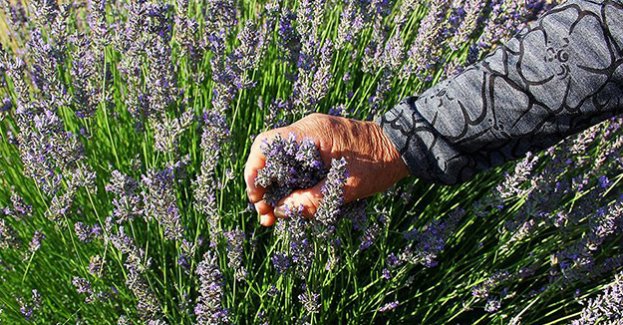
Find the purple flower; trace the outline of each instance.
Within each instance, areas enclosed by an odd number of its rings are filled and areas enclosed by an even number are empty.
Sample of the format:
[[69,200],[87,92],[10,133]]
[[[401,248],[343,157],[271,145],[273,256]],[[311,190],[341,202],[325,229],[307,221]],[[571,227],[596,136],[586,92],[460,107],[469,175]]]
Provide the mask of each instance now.
[[79,240],[86,243],[90,242],[94,239],[98,238],[101,234],[101,227],[98,225],[89,226],[84,224],[81,222],[76,222],[74,225],[74,230]]
[[151,124],[154,129],[154,150],[165,153],[174,153],[177,149],[179,138],[182,133],[193,123],[194,119],[193,112],[190,110],[181,114],[180,118],[170,118],[163,115],[157,118],[151,119]]
[[80,294],[88,294],[92,293],[91,283],[87,280],[83,278],[75,277],[73,277],[72,282],[75,288],[76,286],[76,291]]
[[23,298],[18,298],[17,301],[20,306],[20,312],[24,318],[28,321],[30,320],[33,315],[34,311],[33,307],[29,305],[25,302]]
[[287,140],[278,135],[271,141],[266,141],[261,145],[261,149],[266,158],[266,163],[264,168],[260,169],[254,183],[267,189],[264,198],[268,204],[275,206],[278,201],[295,189],[311,187],[317,183],[325,174],[319,152],[314,143],[309,139],[305,139],[299,144],[292,133]]
[[7,1],[8,2],[3,2],[3,4],[5,11],[4,13],[11,31],[8,31],[9,35],[13,34],[12,38],[18,38],[17,31],[25,29],[28,19],[24,8],[21,2],[12,3]]
[[291,265],[291,261],[290,258],[284,253],[278,252],[271,257],[271,260],[273,265],[279,274],[283,274],[289,269]]
[[296,273],[301,278],[306,278],[315,255],[312,239],[310,237],[311,222],[302,216],[302,207],[296,208],[291,208],[286,205],[286,218],[279,223],[285,223],[285,230],[282,235],[289,237],[290,244],[289,251],[292,263],[296,266]]
[[271,297],[273,297],[277,296],[280,292],[280,291],[275,285],[271,285],[269,289],[267,291],[267,295]]
[[528,190],[522,189],[522,184],[529,180],[536,166],[539,161],[539,157],[530,152],[527,152],[524,158],[515,165],[514,173],[511,175],[507,174],[504,181],[499,185],[496,188],[499,193],[500,201],[501,202],[506,199],[522,196],[529,192],[530,188]]
[[187,257],[183,255],[179,255],[181,256],[178,256],[177,263],[178,265],[185,269],[189,269],[190,267],[190,265]]
[[607,176],[603,175],[601,176],[600,176],[598,180],[599,184],[599,186],[603,189],[605,189],[609,187],[611,183]]
[[623,311],[621,307],[623,303],[623,275],[620,273],[615,276],[614,281],[605,288],[601,294],[582,303],[584,307],[581,312],[580,317],[572,322],[573,325],[585,325],[611,321],[621,321],[620,317]]
[[93,36],[93,41],[101,47],[107,45],[110,41],[109,27],[106,21],[106,0],[89,0],[87,2],[88,14],[87,19],[91,32]]
[[220,224],[220,217],[217,210],[216,193],[219,186],[216,176],[217,164],[221,155],[221,147],[229,137],[229,127],[223,113],[216,111],[209,111],[204,114],[203,122],[204,122],[200,146],[202,151],[201,155],[202,159],[199,174],[193,182],[193,193],[195,201],[195,208],[202,214],[207,215],[210,234],[210,241],[212,246],[216,245],[218,235],[221,233]]
[[394,24],[401,27],[405,24],[412,15],[414,11],[420,3],[418,0],[405,0],[400,2],[401,4],[397,14],[394,18]]
[[91,284],[89,281],[83,278],[77,277],[73,277],[72,282],[72,283],[76,289],[77,294],[85,295],[85,302],[88,303],[92,303],[97,298],[97,294],[93,291]]
[[364,231],[367,227],[368,221],[368,217],[366,209],[367,205],[366,200],[358,200],[344,206],[342,214],[342,219],[349,220],[352,222],[352,229],[356,231]]
[[306,311],[311,314],[320,312],[321,306],[319,302],[319,299],[320,295],[316,293],[307,291],[298,295],[298,298],[300,302],[303,306]]
[[5,96],[0,107],[0,113],[4,113],[9,111],[13,106],[13,105],[10,98]]
[[389,269],[385,268],[382,271],[382,275],[381,277],[386,280],[390,280],[392,276],[391,277],[391,273]]
[[202,246],[203,240],[200,236],[195,243],[193,243],[184,238],[181,243],[177,263],[186,271],[190,270],[190,266],[191,266],[190,262],[194,257],[198,247]]
[[230,0],[209,0],[205,9],[207,22],[211,31],[220,30],[218,29],[230,30],[238,24],[237,15],[236,5],[234,1]]
[[355,0],[344,0],[344,7],[341,14],[340,20],[340,24],[338,28],[338,34],[336,42],[336,49],[343,49],[355,44],[360,34],[364,27],[364,17],[361,6],[359,5],[359,1]]
[[13,209],[7,208],[4,209],[4,214],[13,216],[15,219],[19,220],[24,218],[30,216],[32,210],[32,206],[25,203],[22,197],[18,195],[16,191],[11,191],[11,195],[10,199],[13,206]]
[[243,261],[245,235],[243,231],[239,229],[234,230],[225,232],[224,235],[227,241],[227,246],[228,266],[234,270],[236,280],[243,281],[247,276],[247,272],[244,266],[242,265]]
[[115,197],[112,201],[113,207],[113,215],[116,219],[116,222],[120,224],[124,222],[132,220],[136,217],[141,216],[143,212],[142,205],[142,200],[138,192],[138,182],[132,178],[123,174],[115,169],[111,174],[111,178],[109,182],[105,187],[106,191],[115,195]]
[[495,298],[489,298],[486,303],[484,309],[486,312],[493,313],[497,312],[501,307],[501,303],[499,299]]
[[321,224],[324,228],[326,233],[320,235],[330,236],[337,223],[344,200],[344,188],[348,175],[346,167],[346,161],[345,157],[340,159],[333,159],[331,163],[331,168],[328,174],[327,174],[325,183],[321,190],[323,197],[316,212],[314,220]]
[[[592,191],[588,193],[588,199],[585,204],[583,201],[577,202],[577,211],[572,211],[573,214],[578,213],[583,217],[589,214],[588,221],[588,228],[585,232],[582,237],[569,243],[559,251],[554,254],[556,258],[562,274],[564,283],[572,283],[576,281],[580,281],[586,283],[599,276],[616,264],[614,260],[608,262],[613,265],[601,264],[597,264],[597,254],[606,240],[613,235],[619,232],[623,223],[621,218],[623,209],[622,203],[616,201],[596,209],[594,208],[595,198],[590,197],[599,195],[597,191]],[[579,217],[570,216],[574,220]]]
[[371,107],[371,111],[366,119],[371,119],[375,118],[379,114],[382,107],[387,94],[391,91],[391,82],[394,76],[393,71],[386,68],[381,75],[379,82],[378,82],[374,93],[369,97],[368,101]]
[[347,112],[346,111],[345,105],[342,104],[342,105],[335,106],[330,108],[328,112],[328,115],[337,116],[346,116]]
[[60,44],[51,43],[52,39],[44,40],[40,29],[35,27],[32,31],[27,45],[31,55],[34,59],[32,71],[33,75],[33,83],[42,93],[47,104],[53,107],[53,110],[61,106],[65,106],[69,101],[66,88],[61,82],[57,75],[57,71],[63,59],[63,48],[56,46]]
[[391,268],[395,268],[400,266],[404,263],[393,253],[390,253],[387,258],[386,261],[387,265]]
[[124,266],[127,275],[126,284],[127,286],[137,298],[137,311],[140,319],[144,321],[160,317],[162,311],[159,302],[157,298],[150,288],[142,274],[150,267],[150,259],[145,259],[145,252],[137,247],[134,243],[133,239],[126,234],[123,226],[120,226],[117,234],[113,234],[110,239],[114,247],[118,249],[121,253],[126,255]]
[[299,54],[301,46],[300,41],[300,37],[295,28],[294,27],[294,23],[297,15],[287,9],[284,9],[279,19],[278,30],[278,39],[281,52],[286,54],[282,58],[294,64],[298,61]]
[[542,0],[533,1],[531,0],[524,3],[508,0],[496,0],[489,3],[490,14],[488,20],[485,24],[483,32],[478,41],[479,52],[483,53],[487,53],[496,45],[509,39],[523,28],[527,22],[534,19],[540,11],[553,5],[556,1],[546,1],[551,4],[545,5],[538,5],[534,3]]
[[506,271],[498,271],[486,279],[480,284],[477,285],[472,288],[472,296],[481,299],[487,299],[490,295],[492,290],[503,283],[512,279],[512,275]]
[[[269,106],[266,115],[265,113],[264,124],[267,128],[273,128],[282,127],[288,125],[283,115],[287,116],[292,113],[292,104],[290,100],[275,99]],[[258,105],[260,108],[264,106],[261,100],[258,100]]]
[[31,304],[27,303],[24,298],[20,297],[17,298],[17,301],[20,307],[20,312],[27,321],[31,319],[34,314],[34,312],[40,309],[42,304],[42,297],[37,289],[32,289]]
[[29,245],[29,250],[32,254],[40,249],[42,240],[46,237],[41,231],[35,231]]
[[[240,44],[227,59],[227,63],[233,74],[233,78],[232,82],[236,87],[238,91],[245,89],[251,88],[256,84],[251,80],[249,80],[249,73],[257,67],[263,56],[265,41],[267,30],[258,30],[257,26],[251,21],[246,21],[242,29],[238,35],[238,39]],[[269,28],[267,25],[263,28]]]
[[429,11],[422,21],[418,30],[418,34],[408,51],[405,73],[401,76],[404,80],[412,74],[425,81],[425,78],[431,75],[432,70],[439,61],[441,57],[441,50],[443,49],[441,45],[446,37],[445,31],[449,23],[445,17],[450,8],[451,2],[440,0],[434,0],[430,5]]
[[90,257],[90,260],[88,269],[90,274],[96,277],[100,277],[102,273],[104,264],[105,263],[103,258],[99,255],[95,255]]
[[458,208],[450,213],[446,221],[434,221],[425,226],[423,231],[414,230],[405,234],[405,239],[413,241],[400,253],[400,259],[408,262],[412,264],[421,264],[429,268],[437,265],[436,259],[439,253],[441,253],[445,247],[446,240],[451,236],[459,222],[466,212],[462,208]]
[[456,26],[448,43],[449,48],[456,52],[463,44],[468,44],[475,33],[482,19],[483,8],[486,4],[486,2],[475,0],[467,0],[462,7],[457,8],[456,7],[452,17],[456,17],[458,21],[454,25]]
[[80,34],[71,36],[69,40],[76,49],[73,55],[76,61],[72,66],[70,71],[73,82],[73,102],[76,108],[75,113],[80,118],[86,118],[94,115],[100,102],[104,100],[100,83],[101,77],[98,72],[101,68],[99,62],[103,61],[103,54],[96,55],[91,41],[86,35]]
[[374,223],[366,228],[364,232],[360,238],[359,251],[363,251],[367,249],[372,246],[378,237],[381,233],[382,229],[379,223],[375,222]]
[[33,309],[27,305],[25,304],[20,303],[20,312],[24,317],[26,320],[30,320],[33,314]]
[[292,98],[297,112],[305,114],[312,112],[316,105],[328,92],[331,81],[332,58],[334,50],[333,44],[328,38],[321,47],[317,44],[309,45],[310,48],[305,52],[305,46],[299,56],[298,69],[299,74],[294,84]]
[[228,311],[222,307],[222,303],[224,292],[224,281],[223,276],[217,264],[217,256],[210,251],[204,253],[204,258],[199,264],[195,272],[199,278],[200,286],[198,290],[199,294],[194,311],[195,316],[196,314],[198,324],[216,324],[229,323]]
[[398,307],[399,305],[399,301],[392,301],[394,302],[389,302],[382,306],[378,309],[378,312],[385,312],[392,311]]
[[160,171],[152,170],[148,170],[146,175],[143,175],[141,182],[144,188],[142,192],[143,201],[145,205],[144,211],[147,219],[154,218],[164,229],[164,234],[167,239],[174,240],[182,238],[182,228],[180,218],[180,212],[177,206],[177,200],[174,187],[175,183],[175,167],[168,167]]

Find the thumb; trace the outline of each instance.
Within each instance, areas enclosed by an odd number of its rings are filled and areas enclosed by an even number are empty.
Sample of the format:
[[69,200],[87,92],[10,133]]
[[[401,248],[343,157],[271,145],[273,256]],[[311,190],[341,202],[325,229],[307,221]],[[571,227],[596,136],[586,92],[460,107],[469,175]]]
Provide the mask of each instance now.
[[310,219],[315,214],[319,206],[323,196],[322,189],[325,183],[325,178],[314,186],[307,189],[302,189],[294,191],[287,196],[281,199],[277,204],[274,210],[275,217],[282,218],[288,217],[286,212],[289,208],[298,207],[302,207],[302,215]]

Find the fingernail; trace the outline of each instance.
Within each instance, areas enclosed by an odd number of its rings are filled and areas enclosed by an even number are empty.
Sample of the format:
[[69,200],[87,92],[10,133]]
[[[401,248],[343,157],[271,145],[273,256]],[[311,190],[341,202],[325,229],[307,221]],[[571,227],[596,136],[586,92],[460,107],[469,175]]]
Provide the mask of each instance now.
[[268,222],[268,216],[266,215],[260,215],[260,223],[262,226],[266,226]]
[[264,214],[266,215],[261,215],[260,220],[260,224],[265,227],[269,227],[272,226],[275,220],[274,221],[274,216],[268,215],[270,214]]
[[274,213],[276,217],[281,218],[285,218],[286,216],[286,210],[284,205],[279,205],[281,206],[277,206],[274,210]]

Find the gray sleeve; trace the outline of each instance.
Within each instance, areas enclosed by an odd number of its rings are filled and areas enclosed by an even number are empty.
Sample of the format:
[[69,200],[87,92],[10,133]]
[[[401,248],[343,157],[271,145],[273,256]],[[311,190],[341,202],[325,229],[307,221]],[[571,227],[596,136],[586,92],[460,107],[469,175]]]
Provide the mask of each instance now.
[[527,151],[535,152],[554,145],[562,139],[620,113],[623,106],[623,3],[614,0],[598,1],[571,0],[550,10],[504,45],[498,48],[480,62],[470,66],[459,75],[441,82],[418,96],[406,98],[376,120],[397,147],[413,176],[429,182],[444,184],[455,184],[467,181],[477,173],[510,160],[524,157]]

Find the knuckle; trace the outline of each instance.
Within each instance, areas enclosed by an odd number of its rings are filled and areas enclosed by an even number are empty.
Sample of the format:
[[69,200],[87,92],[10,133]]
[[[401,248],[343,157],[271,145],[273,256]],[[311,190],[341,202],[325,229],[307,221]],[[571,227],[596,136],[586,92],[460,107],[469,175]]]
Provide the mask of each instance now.
[[245,164],[243,173],[244,177],[247,182],[250,181],[255,171],[254,170],[251,163],[251,159],[249,159]]
[[257,210],[258,207],[257,204],[262,198],[257,192],[258,191],[247,191],[247,196],[250,202],[254,204]]
[[314,214],[317,210],[319,206],[319,201],[315,198],[308,194],[309,195],[304,195],[304,201],[303,201],[305,206],[311,214]]
[[271,129],[262,132],[256,136],[255,141],[259,143],[260,143],[265,139],[270,138],[278,129]]
[[310,114],[305,118],[310,119],[318,119],[322,118],[323,114],[322,114],[315,112]]
[[327,119],[325,115],[318,113],[313,113],[309,115],[306,117],[305,122],[315,127],[317,127],[326,123]]
[[258,135],[254,138],[251,148],[252,151],[258,149],[261,142],[261,140],[263,137],[263,133]]

